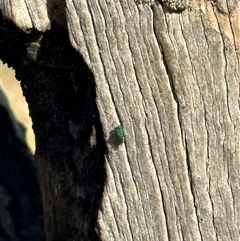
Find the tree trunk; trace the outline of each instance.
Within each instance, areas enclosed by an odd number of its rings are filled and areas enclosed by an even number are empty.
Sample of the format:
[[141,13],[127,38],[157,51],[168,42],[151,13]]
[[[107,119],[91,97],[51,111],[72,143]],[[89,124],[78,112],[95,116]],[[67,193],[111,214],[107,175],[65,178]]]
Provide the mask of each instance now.
[[[7,1],[0,2],[2,12],[0,33],[0,58],[14,68],[29,106],[36,138],[36,158],[44,207],[46,240],[127,240],[131,241],[150,240],[207,240],[239,240],[240,208],[238,202],[240,197],[239,180],[239,47],[239,3],[235,1],[171,1],[129,0],[111,1],[97,0],[93,1],[75,0],[48,4],[42,1],[29,0],[27,4],[12,0],[11,13]],[[14,27],[4,16],[13,21]],[[120,132],[115,131],[118,125]]]

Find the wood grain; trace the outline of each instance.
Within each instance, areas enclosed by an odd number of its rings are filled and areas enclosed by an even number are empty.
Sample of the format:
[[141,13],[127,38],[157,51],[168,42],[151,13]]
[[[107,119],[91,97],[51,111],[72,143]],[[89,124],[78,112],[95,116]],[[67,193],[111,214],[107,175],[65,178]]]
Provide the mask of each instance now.
[[[96,230],[101,240],[127,240],[131,241],[150,240],[195,240],[239,240],[240,207],[238,203],[240,197],[239,180],[239,116],[239,25],[239,3],[231,4],[231,11],[226,11],[227,1],[217,1],[217,5],[209,1],[190,1],[181,11],[173,12],[156,0],[153,5],[136,3],[132,0],[94,0],[66,0],[66,20],[71,44],[81,55],[93,74],[96,87],[96,100],[108,152],[105,156],[105,166],[107,175],[101,207],[99,211]],[[17,26],[23,29],[35,27],[43,32],[49,24],[48,16],[43,15],[43,24],[37,25],[40,14],[38,9],[31,23],[27,20],[23,23],[6,12],[7,16],[18,22]],[[117,125],[122,125],[125,133],[125,142],[117,146],[111,141],[111,133]],[[218,11],[222,5],[225,10]]]

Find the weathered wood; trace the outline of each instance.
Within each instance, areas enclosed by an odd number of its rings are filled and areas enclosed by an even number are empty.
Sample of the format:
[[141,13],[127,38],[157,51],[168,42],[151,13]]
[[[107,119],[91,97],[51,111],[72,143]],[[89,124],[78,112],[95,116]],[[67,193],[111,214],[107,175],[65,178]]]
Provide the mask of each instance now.
[[[239,68],[239,3],[235,1],[224,2],[196,1],[164,1],[163,7],[157,0],[152,4],[130,0],[108,1],[66,0],[66,18],[71,44],[81,55],[93,74],[96,87],[96,102],[108,151],[105,155],[105,164],[107,179],[105,184],[101,207],[98,211],[97,232],[102,240],[239,240],[239,186]],[[119,124],[123,125],[126,136],[124,144],[116,145],[112,138],[114,128]]]
[[43,200],[46,240],[100,240],[95,231],[95,227],[105,179],[104,160],[103,154],[106,150],[106,146],[103,140],[101,127],[95,101],[95,87],[92,75],[88,68],[79,55],[72,47],[69,41],[67,33],[64,29],[54,26],[43,35],[36,33],[26,34],[13,28],[10,22],[5,22],[5,28],[0,28],[2,32],[8,27],[4,34],[0,34],[0,42],[4,43],[0,56],[3,61],[8,63],[16,69],[16,76],[21,82],[23,93],[29,105],[30,113],[33,123],[33,127],[36,138],[36,160],[38,168],[40,186]]
[[[216,26],[223,16],[213,9],[209,2],[191,12],[186,11],[181,14],[169,14],[163,10],[160,4],[153,5],[152,9],[146,5],[135,5],[133,1],[113,3],[101,1],[88,2],[84,1],[69,1],[67,6],[69,11],[70,36],[73,44],[82,54],[95,75],[97,87],[97,101],[106,138],[117,123],[122,123],[126,133],[126,143],[116,150],[108,144],[109,154],[106,162],[108,181],[106,185],[103,202],[103,213],[100,213],[99,225],[103,240],[156,240],[161,239],[180,240],[181,236],[188,240],[215,240],[219,237],[238,240],[237,221],[230,228],[224,220],[235,219],[238,205],[233,206],[233,193],[239,196],[236,168],[238,169],[238,157],[227,152],[234,153],[231,146],[238,142],[238,135],[234,126],[238,125],[239,113],[237,101],[232,101],[239,98],[238,85],[239,73],[231,68],[235,65],[238,70],[238,61],[234,47],[233,34],[238,34],[238,29],[231,30],[231,25],[221,32],[222,25]],[[229,203],[228,218],[217,210],[223,209],[223,203]],[[229,187],[228,178],[233,178],[234,182]],[[230,33],[228,37],[223,36],[225,32]],[[228,51],[223,50],[227,44]],[[219,179],[217,173],[222,173]],[[109,220],[115,220],[115,224]],[[222,191],[224,196],[220,197]]]

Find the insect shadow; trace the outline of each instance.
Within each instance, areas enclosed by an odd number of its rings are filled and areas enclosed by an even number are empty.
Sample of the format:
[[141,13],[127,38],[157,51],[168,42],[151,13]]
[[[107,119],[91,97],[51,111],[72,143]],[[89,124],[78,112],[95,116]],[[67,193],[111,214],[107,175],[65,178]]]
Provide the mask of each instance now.
[[125,136],[124,132],[123,127],[119,125],[115,129],[111,131],[108,139],[107,142],[109,144],[115,149],[117,149],[119,145],[121,145],[125,140]]

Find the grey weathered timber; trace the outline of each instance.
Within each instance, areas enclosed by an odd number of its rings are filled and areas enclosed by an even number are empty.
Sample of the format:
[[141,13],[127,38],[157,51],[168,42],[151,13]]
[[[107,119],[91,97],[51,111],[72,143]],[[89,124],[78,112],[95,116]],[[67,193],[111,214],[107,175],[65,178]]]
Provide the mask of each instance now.
[[[239,26],[240,16],[239,10],[240,4],[236,1],[163,1],[163,5],[160,1],[108,0],[66,0],[66,6],[60,6],[66,9],[66,19],[57,22],[67,28],[72,46],[78,51],[93,74],[96,90],[96,102],[107,150],[105,157],[106,180],[95,229],[100,240],[105,241],[119,240],[135,241],[146,240],[177,241],[184,240],[189,241],[240,240],[239,228],[240,218],[239,156],[240,152],[239,139],[240,135],[239,122],[239,64],[240,32]],[[0,5],[4,15],[11,19],[22,30],[34,28],[44,33],[51,24],[54,8],[42,2],[40,10],[23,11],[27,16],[18,21],[18,11],[12,8],[11,15],[6,1],[1,0]],[[125,133],[125,142],[116,146],[112,140],[113,131],[117,125],[122,125]],[[35,5],[37,1],[29,0],[28,5]],[[58,15],[56,9],[55,20]]]

